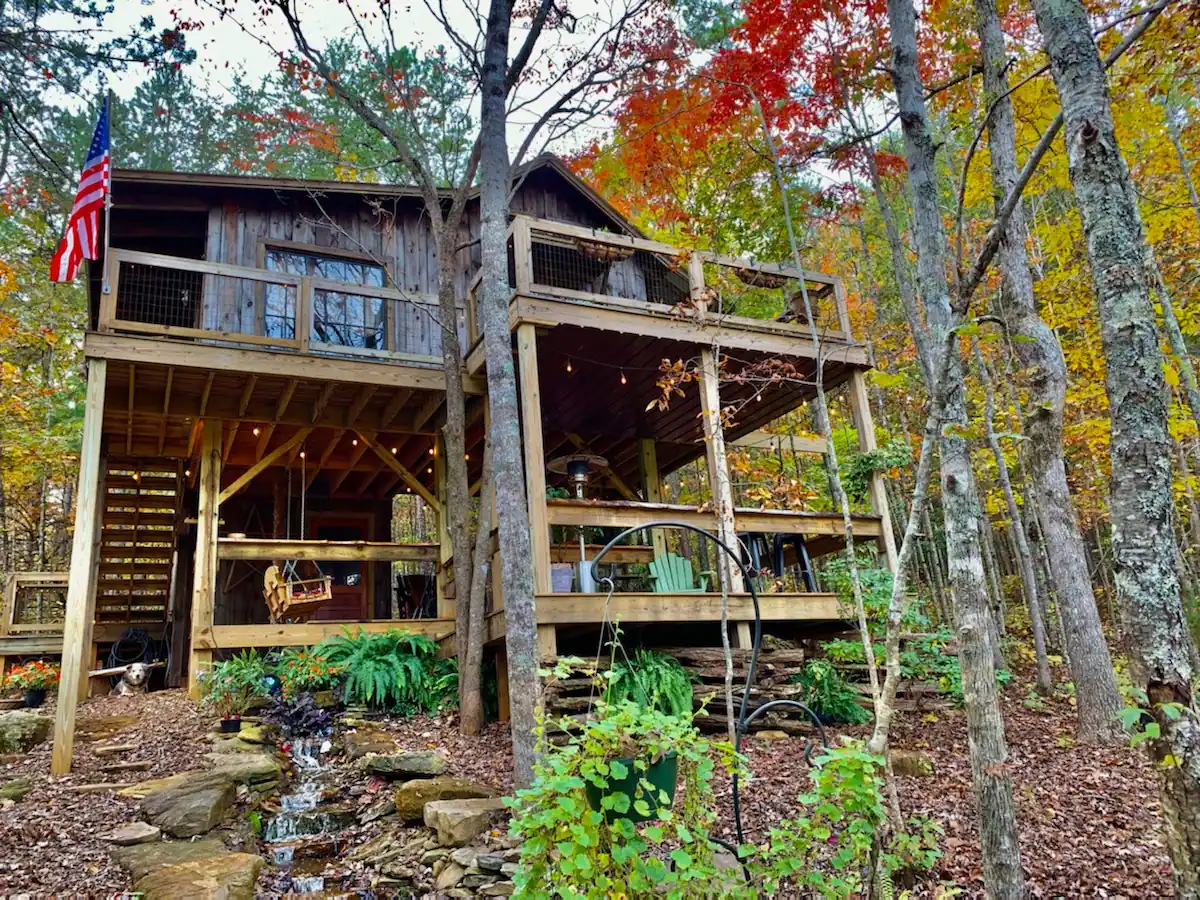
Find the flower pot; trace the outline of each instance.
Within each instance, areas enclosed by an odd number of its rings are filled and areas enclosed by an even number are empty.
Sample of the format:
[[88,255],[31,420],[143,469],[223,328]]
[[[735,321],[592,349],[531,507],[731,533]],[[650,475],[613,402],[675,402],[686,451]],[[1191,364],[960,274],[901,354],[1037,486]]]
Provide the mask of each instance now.
[[220,721],[220,733],[229,734],[238,733],[241,729],[242,722],[240,718],[225,718]]
[[574,567],[569,563],[564,564],[552,564],[551,569],[551,585],[553,593],[567,593],[571,592],[574,579]]
[[[635,823],[657,819],[659,808],[669,808],[674,800],[678,774],[677,754],[670,752],[649,766],[644,774],[635,767],[633,758],[624,758],[617,760],[629,768],[629,774],[623,779],[609,779],[608,788],[603,790],[590,782],[585,783],[585,791],[592,810],[603,811],[602,797],[620,794],[628,796],[630,803],[628,810],[622,814],[610,809],[604,812],[606,821],[623,818]],[[641,798],[649,805],[649,815],[643,815],[637,812],[633,805],[638,793],[638,787],[643,777],[653,785],[654,792],[643,791]],[[659,791],[665,791],[669,799],[666,804],[659,804]]]
[[47,692],[45,688],[39,689],[27,689],[24,693],[24,698],[25,706],[29,708],[36,708],[40,707],[44,704]]

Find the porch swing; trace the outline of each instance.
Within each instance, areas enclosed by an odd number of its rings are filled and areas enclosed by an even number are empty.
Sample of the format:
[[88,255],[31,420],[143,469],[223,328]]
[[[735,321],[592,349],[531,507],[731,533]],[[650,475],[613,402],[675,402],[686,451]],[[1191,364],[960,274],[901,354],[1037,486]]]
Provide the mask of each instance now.
[[[284,562],[283,571],[273,564],[267,568],[264,578],[264,594],[273,624],[303,622],[317,612],[321,606],[332,598],[332,577],[323,574],[316,561],[308,561],[317,574],[315,578],[302,579],[297,568],[299,560],[292,559]],[[302,541],[305,531],[306,497],[306,464],[303,452],[301,456],[302,468],[300,507],[300,532]],[[286,533],[290,541],[292,478],[290,466],[288,472]]]

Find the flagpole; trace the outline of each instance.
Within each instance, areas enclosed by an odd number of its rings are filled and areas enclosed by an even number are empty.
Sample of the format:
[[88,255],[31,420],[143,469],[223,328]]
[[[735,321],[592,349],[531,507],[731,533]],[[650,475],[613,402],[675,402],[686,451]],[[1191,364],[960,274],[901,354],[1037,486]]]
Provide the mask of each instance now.
[[102,272],[102,293],[109,294],[110,287],[108,275],[112,200],[112,185],[113,151],[112,132],[113,93],[110,87],[107,92],[105,104],[109,137],[109,160],[105,200],[105,222],[103,242],[104,246],[103,254],[104,264]]

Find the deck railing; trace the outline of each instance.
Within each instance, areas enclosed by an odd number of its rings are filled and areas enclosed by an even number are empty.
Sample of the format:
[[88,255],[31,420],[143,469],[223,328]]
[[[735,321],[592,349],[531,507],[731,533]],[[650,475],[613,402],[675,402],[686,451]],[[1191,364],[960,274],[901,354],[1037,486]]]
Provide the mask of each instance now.
[[[155,335],[188,340],[215,341],[303,353],[365,357],[402,362],[440,364],[442,343],[441,316],[436,296],[239,266],[119,249],[109,251],[107,292],[103,293],[98,323],[99,331]],[[456,327],[462,336],[466,326],[462,309]]]
[[[570,301],[639,312],[717,317],[727,326],[784,332],[800,340],[811,336],[803,300],[805,295],[822,340],[852,343],[849,318],[840,279],[820,273],[707,252],[684,249],[653,240],[516,215],[510,230],[511,286],[518,295]],[[474,306],[476,282],[472,282],[468,304],[469,338],[473,342],[478,336]]]

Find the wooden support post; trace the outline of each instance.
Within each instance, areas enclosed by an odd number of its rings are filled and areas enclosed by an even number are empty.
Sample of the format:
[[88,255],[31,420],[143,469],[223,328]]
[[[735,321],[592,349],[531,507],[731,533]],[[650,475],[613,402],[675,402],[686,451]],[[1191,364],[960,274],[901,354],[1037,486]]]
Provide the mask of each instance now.
[[537,625],[537,642],[539,658],[542,663],[557,657],[557,648],[556,625]]
[[[859,450],[864,453],[869,453],[878,447],[863,371],[857,370],[852,373],[850,381],[850,398],[853,417],[858,436]],[[872,511],[880,517],[881,540],[889,568],[894,574],[898,566],[898,554],[882,472],[872,472],[869,484],[869,495]]]
[[516,292],[520,294],[528,293],[534,279],[533,274],[532,243],[529,219],[519,215],[514,217],[512,228],[513,252],[515,270]]
[[[641,485],[646,503],[663,503],[661,479],[657,461],[655,442],[653,438],[638,438],[638,457]],[[656,559],[665,555],[667,551],[666,536],[662,529],[650,529],[654,555]]]
[[51,769],[52,775],[66,775],[70,770],[73,751],[78,684],[85,679],[91,662],[87,659],[89,623],[94,619],[95,589],[94,573],[96,557],[98,522],[104,504],[99,492],[103,414],[107,360],[91,359],[88,363],[88,377],[78,484],[76,495],[76,520],[72,546],[71,575],[68,587],[62,651],[61,682],[63,689],[60,693],[56,714]]
[[[99,499],[95,519],[91,576],[92,612],[85,621],[84,656],[84,666],[80,676],[77,695],[80,703],[89,697],[90,683],[89,670],[97,660],[96,647],[94,641],[95,615],[95,594],[98,584],[102,542],[103,538],[103,523],[106,493],[107,464],[105,456],[101,455],[96,483],[96,492]],[[60,678],[60,695],[63,683]]]
[[219,501],[221,470],[221,421],[213,419],[205,420],[201,448],[198,514],[191,614],[191,649],[188,676],[188,690],[190,699],[199,699],[201,692],[200,673],[212,664],[212,650],[199,649],[203,634],[215,625],[215,585],[217,573],[217,552]]
[[517,337],[524,458],[533,559],[535,593],[551,593],[549,528],[547,515],[545,466],[535,326],[529,322],[518,325]]

